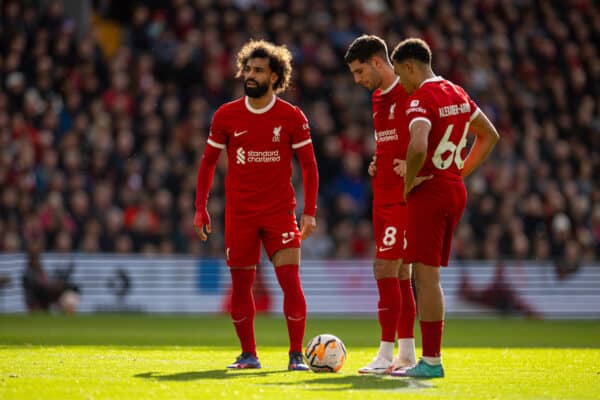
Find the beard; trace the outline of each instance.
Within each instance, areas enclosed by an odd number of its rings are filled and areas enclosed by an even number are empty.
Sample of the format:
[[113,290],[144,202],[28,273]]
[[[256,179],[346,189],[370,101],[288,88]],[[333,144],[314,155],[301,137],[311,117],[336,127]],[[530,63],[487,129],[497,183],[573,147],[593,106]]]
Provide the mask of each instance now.
[[269,88],[269,84],[268,83],[264,83],[262,84],[254,80],[250,81],[253,82],[257,85],[255,86],[248,86],[249,79],[244,82],[244,91],[247,96],[253,98],[258,98],[266,94]]

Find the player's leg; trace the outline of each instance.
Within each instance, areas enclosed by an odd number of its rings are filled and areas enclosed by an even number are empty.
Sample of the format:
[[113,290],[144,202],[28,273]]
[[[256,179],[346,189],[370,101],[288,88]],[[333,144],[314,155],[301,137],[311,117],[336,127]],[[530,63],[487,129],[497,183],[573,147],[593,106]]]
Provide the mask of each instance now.
[[386,372],[392,363],[394,350],[395,340],[402,300],[398,278],[398,270],[401,264],[402,251],[404,246],[404,230],[399,227],[391,217],[393,208],[376,207],[373,212],[373,224],[377,248],[373,268],[374,275],[377,285],[379,295],[378,308],[378,318],[381,329],[380,346],[377,354],[372,362],[357,371],[362,374],[381,374]]
[[417,304],[423,340],[423,358],[430,364],[437,364],[441,363],[441,343],[443,328],[444,312],[445,314],[443,291],[440,282],[440,267],[419,263],[415,263],[415,279],[418,299]]
[[264,223],[262,239],[266,250],[274,266],[277,279],[283,293],[283,310],[287,325],[290,345],[288,369],[302,371],[309,369],[303,360],[302,351],[306,322],[306,302],[299,275],[300,255],[300,235],[294,214],[286,213],[274,216]]
[[[440,281],[440,266],[447,266],[449,261],[453,234],[465,209],[467,197],[466,190],[463,184],[458,185],[451,183],[445,188],[447,195],[443,202],[439,202],[438,210],[442,210],[442,216],[438,216],[438,224],[431,227],[435,238],[442,238],[436,250],[438,259],[423,256],[418,259],[424,262],[415,264],[415,272],[418,300],[418,306],[423,343],[422,369],[421,373],[427,373],[427,366],[439,366],[438,371],[443,377],[443,369],[441,365],[441,351],[445,309],[443,292]],[[433,369],[429,369],[429,373],[435,373]],[[420,372],[415,370],[415,374]]]
[[441,361],[441,346],[443,330],[444,316],[444,301],[443,292],[440,283],[440,267],[421,263],[413,263],[417,295],[417,306],[420,319],[420,324],[422,336],[422,342],[423,354],[419,362],[414,366],[406,369],[402,369],[392,372],[392,376],[402,376],[428,378],[444,377],[444,370]]
[[[416,307],[412,284],[412,268],[410,263],[402,263],[398,271],[398,277],[402,301],[399,319],[397,328],[398,346],[398,352],[390,368],[390,371],[414,365],[416,362],[416,356],[414,334],[414,326],[416,314]],[[405,204],[397,208],[395,215],[398,220],[398,225],[404,227],[403,237],[404,245],[404,262],[408,260],[406,252],[408,245],[408,240],[406,236],[406,229],[408,229],[408,208]]]
[[444,377],[444,371],[441,360],[441,352],[445,310],[443,292],[440,282],[440,266],[447,266],[450,254],[452,236],[466,205],[466,192],[463,185],[457,185],[452,182],[446,186],[442,182],[438,188],[445,194],[443,201],[424,192],[411,198],[411,203],[416,207],[409,207],[409,241],[415,240],[414,246],[410,248],[409,255],[410,259],[414,261],[413,265],[417,290],[417,304],[421,327],[423,354],[417,366],[396,372],[401,376],[424,377]]
[[380,324],[381,332],[380,343],[378,351],[374,359],[368,364],[357,371],[362,374],[384,374],[392,364],[394,356],[395,337],[400,314],[401,304],[401,295],[399,283],[397,276],[399,268],[401,264],[401,260],[388,260],[376,258],[374,262],[374,276],[377,284],[379,296],[378,307],[378,319]]
[[255,306],[252,288],[256,275],[256,268],[260,255],[260,243],[256,226],[242,219],[226,218],[225,237],[226,259],[229,266],[232,280],[231,305],[231,318],[241,345],[242,353],[228,368],[261,368],[257,355],[254,327]]
[[397,328],[398,352],[387,372],[416,365],[416,355],[414,333],[414,326],[416,314],[416,307],[411,276],[412,269],[411,264],[402,264],[399,269],[398,276],[402,301],[399,319]]

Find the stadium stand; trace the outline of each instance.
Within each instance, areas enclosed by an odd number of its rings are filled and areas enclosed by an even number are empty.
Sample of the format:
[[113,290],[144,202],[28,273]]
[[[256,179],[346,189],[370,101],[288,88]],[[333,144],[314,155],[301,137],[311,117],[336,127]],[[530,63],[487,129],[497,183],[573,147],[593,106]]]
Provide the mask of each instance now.
[[[465,87],[498,127],[502,138],[491,159],[468,180],[470,203],[455,236],[454,259],[507,259],[552,262],[563,277],[600,257],[600,56],[600,7],[592,0],[519,1],[483,0],[405,2],[401,1],[321,1],[248,0],[96,1],[89,33],[78,34],[76,21],[66,15],[61,1],[2,1],[0,24],[0,253],[23,252],[31,240],[42,240],[47,252],[188,254],[221,257],[224,159],[220,161],[209,205],[215,232],[206,246],[199,243],[192,228],[195,176],[213,111],[224,102],[241,95],[241,85],[233,79],[233,55],[248,37],[269,39],[288,46],[294,54],[294,86],[285,96],[305,110],[310,120],[321,179],[318,236],[306,242],[305,258],[369,258],[374,251],[370,223],[370,188],[366,168],[373,151],[369,93],[353,84],[342,55],[351,40],[365,31],[383,36],[391,47],[406,36],[421,36],[433,47],[435,71]],[[299,176],[294,183],[300,192]]]

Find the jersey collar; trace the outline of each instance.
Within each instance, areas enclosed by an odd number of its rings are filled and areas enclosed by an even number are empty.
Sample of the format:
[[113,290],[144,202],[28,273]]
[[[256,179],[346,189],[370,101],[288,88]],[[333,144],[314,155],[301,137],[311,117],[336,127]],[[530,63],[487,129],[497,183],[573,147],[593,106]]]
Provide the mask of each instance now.
[[381,90],[381,94],[384,95],[392,91],[395,86],[399,83],[400,79],[398,76],[394,81],[388,88]]
[[444,79],[440,76],[435,76],[430,78],[429,78],[423,81],[419,87],[422,87],[424,84],[432,82],[438,82],[443,80]]
[[263,108],[259,109],[254,108],[250,105],[248,96],[245,96],[245,103],[247,110],[253,113],[258,114],[262,114],[270,110],[274,105],[276,100],[276,97],[277,96],[273,95],[272,99],[268,105]]

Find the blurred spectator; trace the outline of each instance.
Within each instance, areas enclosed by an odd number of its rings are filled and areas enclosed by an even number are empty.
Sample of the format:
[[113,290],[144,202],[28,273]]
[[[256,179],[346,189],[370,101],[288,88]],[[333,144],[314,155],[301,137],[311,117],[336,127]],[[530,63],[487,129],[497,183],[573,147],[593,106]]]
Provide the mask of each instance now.
[[40,256],[41,246],[35,242],[29,245],[27,266],[22,279],[26,305],[29,311],[50,311],[51,307],[55,307],[61,311],[70,314],[74,314],[77,310],[79,302],[79,289],[69,281],[70,271],[63,272],[61,276],[54,278],[49,277],[42,267]]
[[[464,87],[498,126],[502,139],[491,159],[466,182],[471,196],[455,240],[454,257],[462,259],[529,259],[555,263],[558,275],[567,277],[583,263],[600,259],[600,173],[600,87],[600,9],[597,2],[586,0],[526,2],[472,0],[423,2],[373,1],[352,2],[315,0],[308,6],[302,2],[204,1],[94,2],[97,22],[112,19],[121,26],[121,35],[94,25],[88,34],[77,38],[60,1],[30,2],[7,0],[0,3],[0,252],[24,251],[32,231],[42,230],[48,251],[191,253],[198,256],[221,256],[223,238],[213,234],[208,246],[197,246],[192,227],[195,175],[215,107],[242,94],[230,77],[236,51],[250,36],[287,44],[294,56],[293,88],[285,95],[308,113],[322,184],[318,208],[323,223],[319,240],[304,244],[306,257],[368,257],[374,246],[368,230],[371,192],[366,167],[374,151],[368,93],[352,84],[342,54],[349,43],[363,32],[381,35],[391,47],[408,35],[423,37],[435,51],[434,70]],[[224,163],[218,166],[210,204],[214,233],[222,232]],[[298,192],[303,189],[299,179],[293,180]]]
[[464,270],[461,276],[461,280],[459,288],[459,295],[465,300],[480,305],[486,306],[503,315],[523,315],[530,318],[541,318],[541,314],[536,310],[521,297],[511,285],[511,279],[506,277],[507,273],[506,268],[503,262],[497,262],[496,269],[494,275],[490,283],[484,288],[480,289],[474,288],[468,275]]

